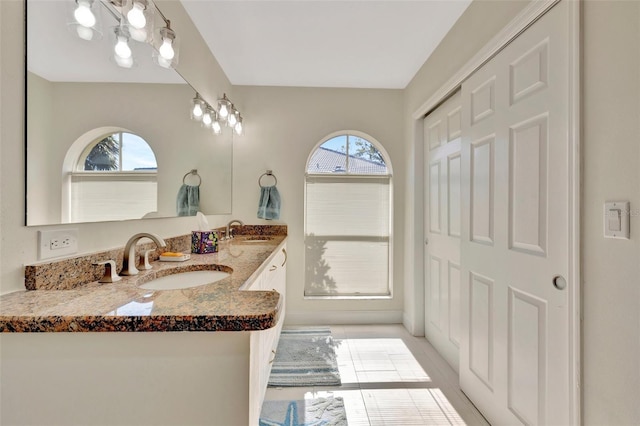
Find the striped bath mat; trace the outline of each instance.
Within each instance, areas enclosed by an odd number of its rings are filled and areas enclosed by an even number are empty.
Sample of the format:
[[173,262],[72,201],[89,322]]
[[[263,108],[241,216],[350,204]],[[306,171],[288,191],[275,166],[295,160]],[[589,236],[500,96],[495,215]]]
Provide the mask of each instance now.
[[268,385],[272,387],[298,387],[324,385],[340,385],[341,383],[336,357],[335,348],[340,343],[333,340],[329,327],[297,327],[295,328],[286,328],[282,330],[271,372]]

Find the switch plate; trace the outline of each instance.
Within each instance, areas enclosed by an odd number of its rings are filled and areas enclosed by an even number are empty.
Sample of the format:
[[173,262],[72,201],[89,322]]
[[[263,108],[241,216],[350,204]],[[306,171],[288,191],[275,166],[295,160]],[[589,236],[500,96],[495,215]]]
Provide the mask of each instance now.
[[49,259],[51,258],[71,255],[78,252],[78,229],[74,228],[73,229],[53,230],[44,230],[38,231],[38,256],[39,260]]
[[609,201],[604,204],[604,238],[626,239],[630,239],[630,201]]

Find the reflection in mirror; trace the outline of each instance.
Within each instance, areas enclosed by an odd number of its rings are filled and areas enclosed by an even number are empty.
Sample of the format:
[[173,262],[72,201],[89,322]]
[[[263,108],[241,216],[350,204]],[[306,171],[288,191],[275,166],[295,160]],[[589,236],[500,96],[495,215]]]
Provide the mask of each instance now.
[[231,207],[232,131],[227,128],[218,136],[189,117],[189,108],[196,91],[173,70],[159,67],[153,62],[150,44],[130,43],[137,65],[130,69],[120,68],[112,59],[113,47],[107,34],[117,23],[111,15],[102,12],[102,39],[82,40],[68,28],[68,0],[27,0],[27,102],[26,115],[27,183],[27,226],[177,216],[177,198],[185,174],[196,168],[201,181],[199,210],[207,214],[229,214]]

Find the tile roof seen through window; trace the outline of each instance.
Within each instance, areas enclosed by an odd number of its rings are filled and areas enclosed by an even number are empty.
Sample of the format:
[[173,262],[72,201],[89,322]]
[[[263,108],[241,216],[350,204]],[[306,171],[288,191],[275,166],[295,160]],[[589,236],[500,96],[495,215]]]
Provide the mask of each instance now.
[[[346,173],[346,153],[333,150],[320,146],[313,154],[308,164],[307,172],[311,174],[342,173]],[[376,175],[386,175],[389,173],[385,164],[362,158],[349,155],[349,174]]]

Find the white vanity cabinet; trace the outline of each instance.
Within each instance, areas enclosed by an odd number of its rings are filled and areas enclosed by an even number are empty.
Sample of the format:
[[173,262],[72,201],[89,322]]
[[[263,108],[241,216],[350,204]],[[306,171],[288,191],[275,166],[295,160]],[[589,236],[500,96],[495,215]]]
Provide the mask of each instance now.
[[[286,267],[286,248],[284,240],[247,280],[244,290],[278,291],[281,295],[276,325],[270,329],[251,331],[143,332],[16,333],[0,333],[1,358],[0,381],[1,401],[0,424],[21,425],[45,424],[50,425],[172,425],[257,426],[271,367],[285,315]],[[240,314],[237,321],[249,321]]]
[[263,271],[249,287],[248,290],[277,291],[281,294],[281,312],[276,326],[270,329],[252,332],[251,341],[251,389],[252,395],[251,400],[260,402],[252,406],[251,420],[255,418],[255,424],[257,424],[273,361],[275,356],[280,335],[285,316],[286,272],[286,264],[287,260],[286,243],[283,243],[276,254],[266,263]]

